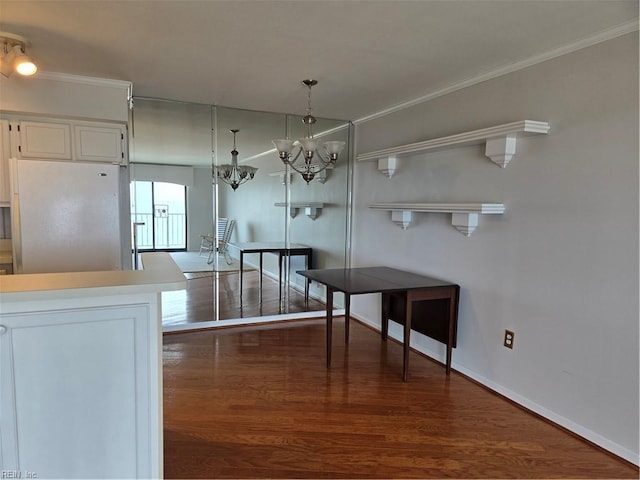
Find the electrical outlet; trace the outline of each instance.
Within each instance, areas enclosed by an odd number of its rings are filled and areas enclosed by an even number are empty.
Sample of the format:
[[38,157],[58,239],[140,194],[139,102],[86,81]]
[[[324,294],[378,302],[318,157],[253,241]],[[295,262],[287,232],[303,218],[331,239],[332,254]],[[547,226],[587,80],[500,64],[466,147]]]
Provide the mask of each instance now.
[[508,348],[513,349],[514,340],[514,336],[515,336],[514,332],[509,330],[505,330],[504,339],[504,346]]

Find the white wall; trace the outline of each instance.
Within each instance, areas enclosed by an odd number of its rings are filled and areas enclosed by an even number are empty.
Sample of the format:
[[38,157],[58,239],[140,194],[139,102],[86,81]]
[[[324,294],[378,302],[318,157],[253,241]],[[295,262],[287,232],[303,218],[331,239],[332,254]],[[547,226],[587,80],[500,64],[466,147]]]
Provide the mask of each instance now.
[[212,184],[211,167],[194,169],[194,183],[192,187],[188,187],[187,194],[187,216],[188,220],[187,229],[187,249],[190,251],[198,251],[200,247],[201,241],[200,235],[214,232],[213,223],[213,201]]
[[61,74],[40,73],[33,77],[23,77],[16,75],[6,78],[0,75],[0,103],[2,111],[43,115],[62,116],[113,121],[121,123],[127,123],[129,119],[128,96],[130,95],[131,83],[129,82]]
[[[629,460],[638,463],[639,320],[638,303],[638,36],[636,32],[433,100],[356,126],[357,152],[365,152],[525,119],[549,121],[551,133],[519,140],[517,154],[504,171],[483,156],[483,147],[475,146],[419,155],[404,160],[395,176],[389,180],[377,171],[375,162],[359,162],[355,167],[352,266],[386,265],[450,280],[461,285],[458,344],[453,356],[455,368]],[[390,213],[366,208],[371,202],[441,202],[487,201],[506,204],[505,216],[481,216],[479,228],[468,239],[451,226],[449,214],[415,214],[414,222],[405,232],[391,222]],[[353,314],[373,324],[379,324],[379,296],[363,296],[352,299]],[[443,361],[444,346],[414,333],[415,347]],[[515,331],[515,346],[512,351],[501,346],[505,328]]]

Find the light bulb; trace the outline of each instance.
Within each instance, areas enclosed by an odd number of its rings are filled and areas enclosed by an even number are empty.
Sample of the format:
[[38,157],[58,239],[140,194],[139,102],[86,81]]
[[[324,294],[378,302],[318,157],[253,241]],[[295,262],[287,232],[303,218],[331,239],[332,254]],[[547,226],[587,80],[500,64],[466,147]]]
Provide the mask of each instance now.
[[288,154],[291,152],[293,145],[294,142],[291,140],[284,139],[281,139],[277,140],[273,140],[272,142],[278,151],[280,153],[284,153]]
[[314,139],[310,138],[305,138],[299,140],[300,143],[305,152],[313,152],[317,149],[318,141]]
[[16,72],[22,75],[27,76],[34,75],[37,71],[37,67],[33,61],[24,53],[19,45],[14,46],[15,58],[13,65]]
[[323,144],[324,149],[325,149],[328,154],[333,154],[337,155],[343,150],[345,146],[345,142],[339,141],[330,141]]

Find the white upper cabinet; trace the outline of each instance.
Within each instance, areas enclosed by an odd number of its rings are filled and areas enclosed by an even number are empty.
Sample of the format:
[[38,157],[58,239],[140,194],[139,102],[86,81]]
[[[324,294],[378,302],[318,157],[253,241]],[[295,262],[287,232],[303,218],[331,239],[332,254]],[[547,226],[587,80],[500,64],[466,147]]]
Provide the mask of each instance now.
[[66,160],[126,164],[128,160],[127,139],[126,125],[92,122],[53,120],[37,120],[9,119],[11,130],[11,156],[24,159]]
[[19,141],[15,155],[21,158],[40,158],[70,160],[72,159],[71,143],[71,127],[70,123],[48,122],[19,121],[15,124],[17,129]]
[[75,160],[99,162],[123,163],[125,158],[124,152],[125,148],[125,128],[121,126],[74,125],[75,149]]

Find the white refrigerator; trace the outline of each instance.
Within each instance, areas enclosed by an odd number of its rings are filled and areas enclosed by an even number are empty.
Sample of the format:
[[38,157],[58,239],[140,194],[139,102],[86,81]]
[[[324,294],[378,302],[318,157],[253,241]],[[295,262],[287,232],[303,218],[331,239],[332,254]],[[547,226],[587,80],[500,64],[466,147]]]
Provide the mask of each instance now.
[[15,273],[40,273],[131,269],[131,237],[129,228],[128,197],[128,181],[126,169],[120,165],[79,162],[10,159],[12,235]]

